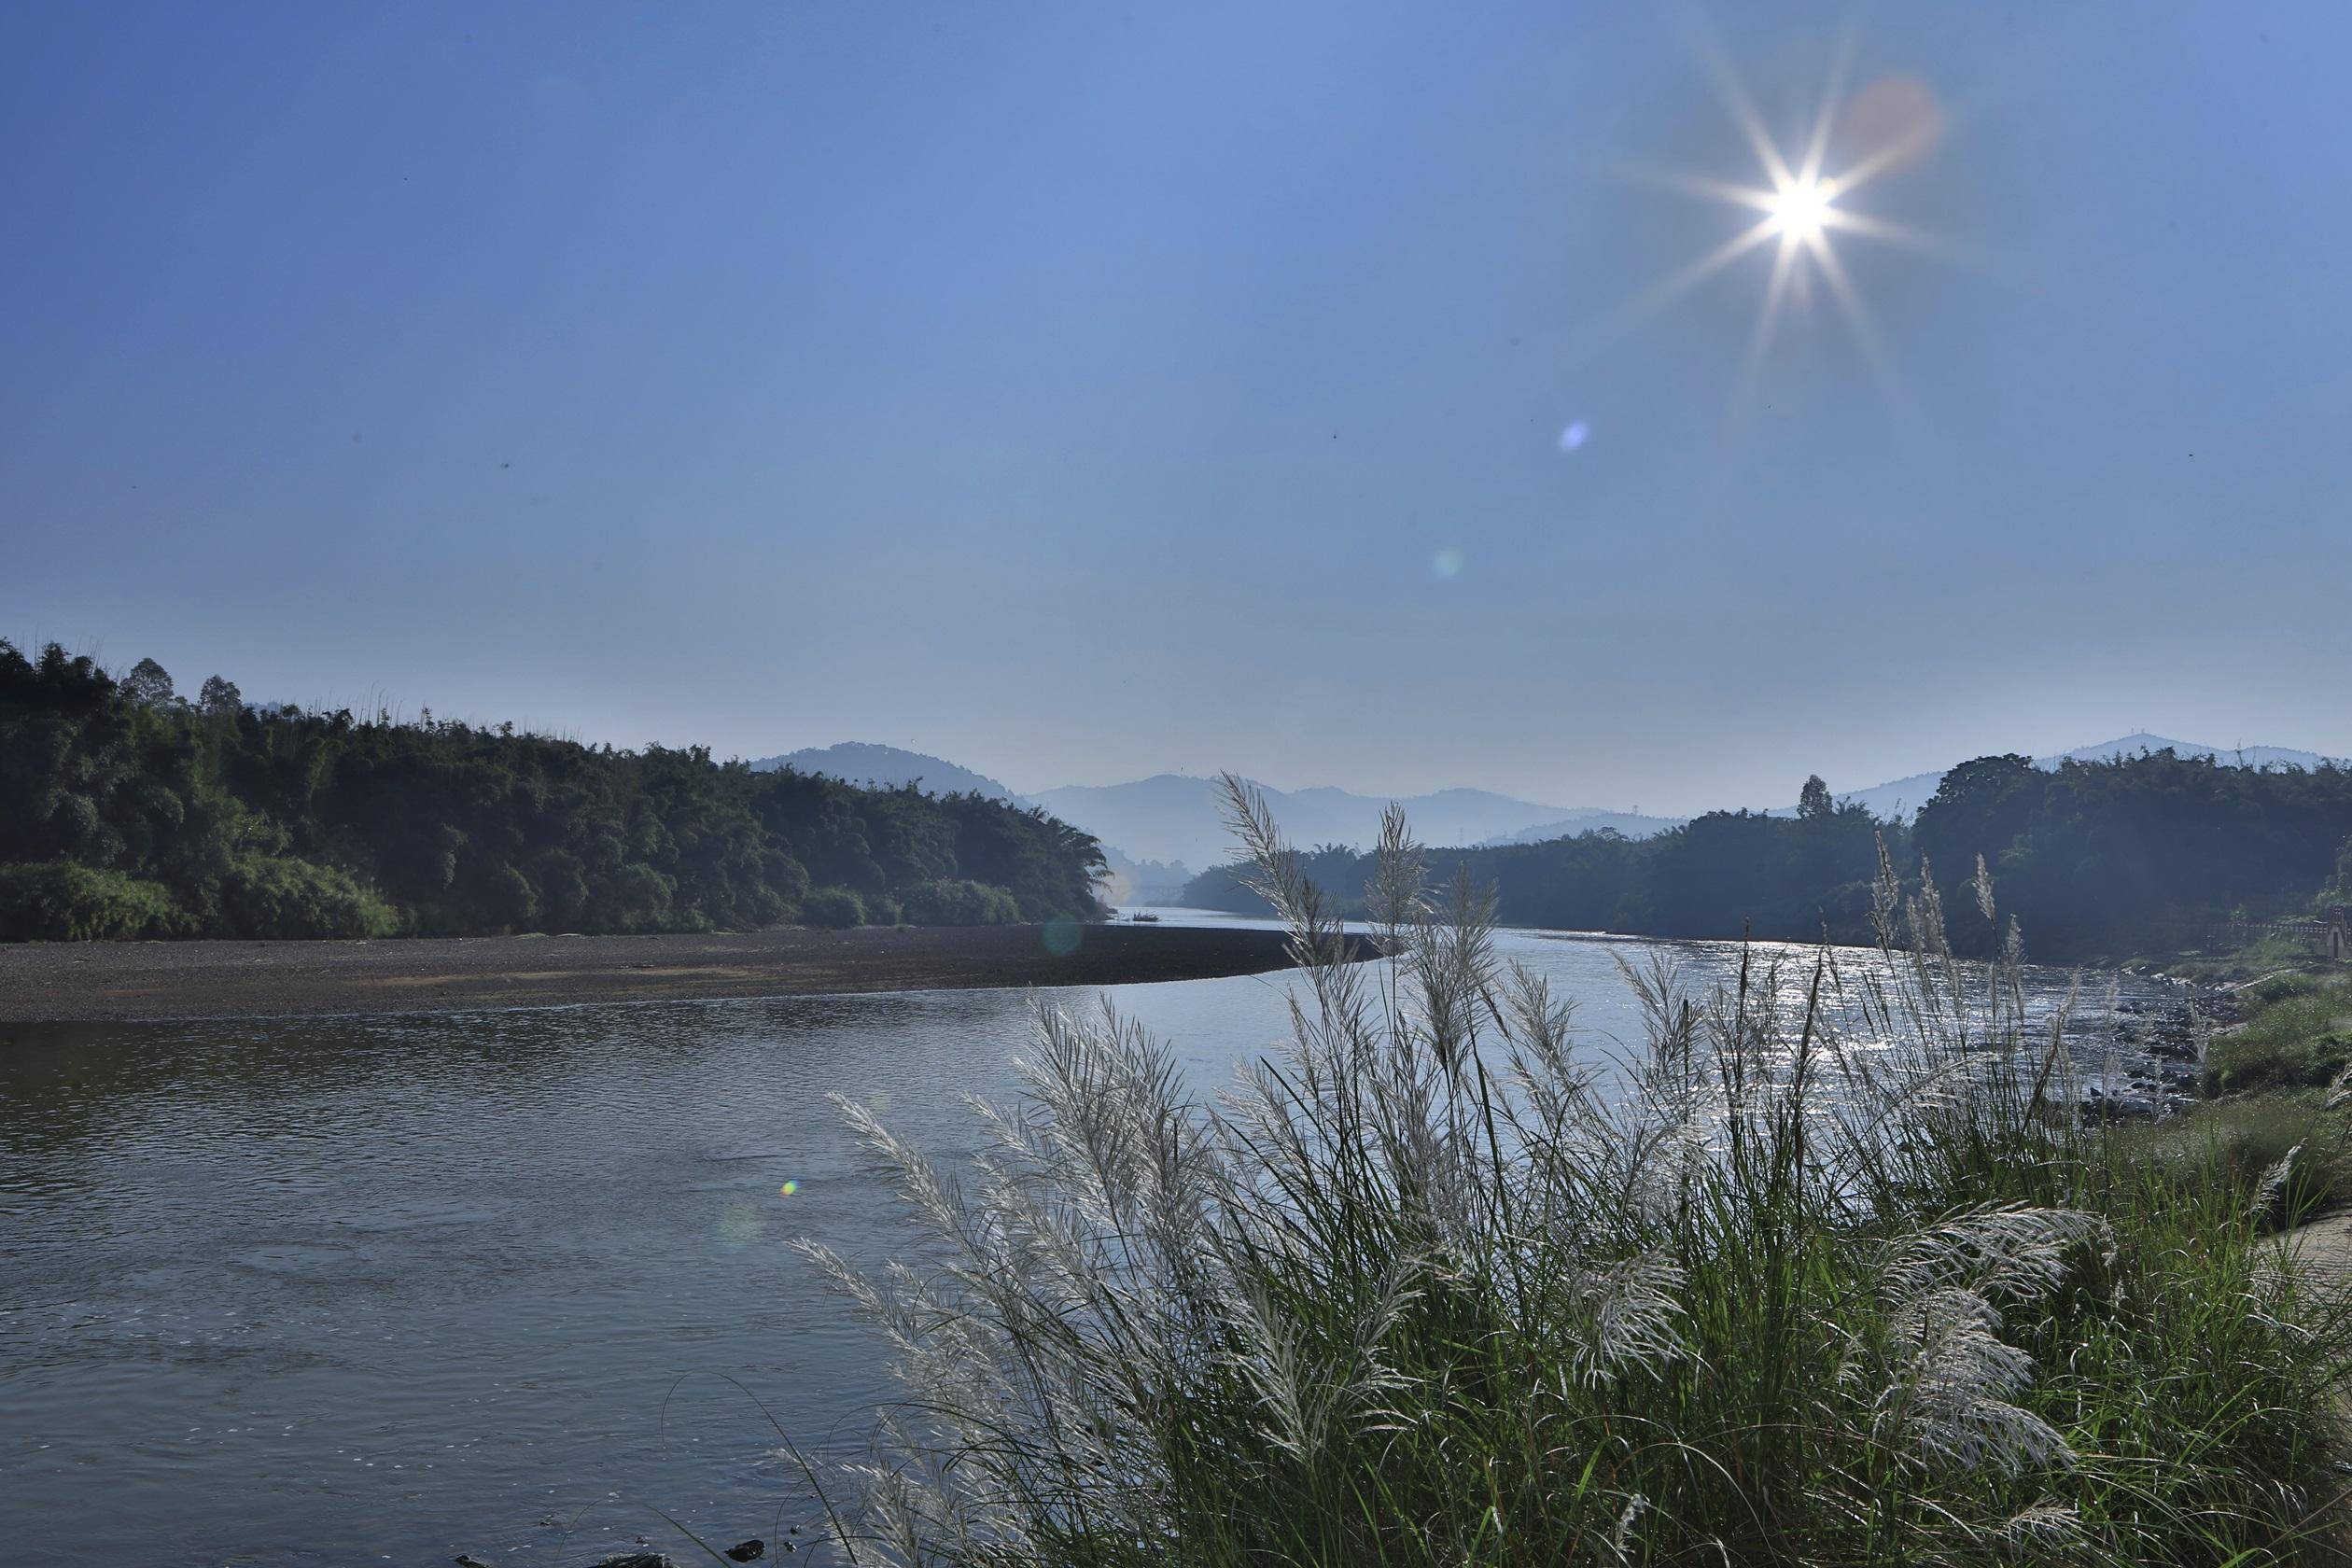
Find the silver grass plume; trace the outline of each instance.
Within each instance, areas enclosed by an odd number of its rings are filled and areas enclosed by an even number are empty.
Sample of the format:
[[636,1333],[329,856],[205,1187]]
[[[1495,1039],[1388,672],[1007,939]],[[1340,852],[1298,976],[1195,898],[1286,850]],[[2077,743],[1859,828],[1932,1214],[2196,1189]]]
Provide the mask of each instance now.
[[2062,1435],[2045,1421],[2008,1400],[2031,1383],[2031,1356],[1999,1338],[2000,1311],[1975,1291],[1945,1286],[1897,1303],[1892,1319],[1904,1339],[1895,1377],[1881,1395],[1882,1435],[1909,1447],[1925,1460],[1973,1469],[1989,1463],[2011,1470],[2032,1466],[2072,1465],[2075,1457]]
[[1590,1384],[1604,1384],[1629,1366],[1658,1366],[1685,1353],[1677,1330],[1686,1311],[1677,1295],[1686,1281],[1683,1268],[1661,1250],[1654,1250],[1584,1275],[1575,1292],[1588,1315],[1589,1336],[1575,1358],[1580,1376]]
[[2044,1499],[2010,1517],[2003,1525],[2003,1533],[2012,1545],[2042,1551],[2067,1552],[2079,1546],[2084,1537],[2080,1511],[2073,1505]]
[[2007,1468],[2073,1463],[2072,1450],[2054,1428],[2009,1399],[2032,1381],[2032,1358],[2000,1338],[2001,1302],[2018,1306],[2037,1299],[2065,1282],[2071,1257],[2082,1249],[2111,1250],[2112,1236],[2101,1216],[2068,1210],[2002,1207],[1963,1214],[1907,1236],[1890,1251],[1883,1278],[1893,1336],[1891,1374],[1877,1402],[1883,1432],[1925,1458],[1972,1468],[1989,1462]]
[[2287,1153],[2265,1171],[2257,1185],[2249,1203],[2249,1212],[2257,1217],[2268,1214],[2289,1184],[2296,1160],[2303,1151],[2303,1145],[2299,1143],[2289,1149]]

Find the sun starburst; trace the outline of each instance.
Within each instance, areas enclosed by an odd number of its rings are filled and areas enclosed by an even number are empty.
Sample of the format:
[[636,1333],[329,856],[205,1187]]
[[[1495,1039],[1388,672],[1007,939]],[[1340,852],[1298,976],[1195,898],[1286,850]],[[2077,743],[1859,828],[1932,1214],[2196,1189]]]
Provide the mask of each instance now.
[[1825,183],[1814,178],[1790,181],[1773,190],[1769,210],[1775,220],[1777,232],[1784,238],[1810,245],[1819,238],[1835,213],[1830,204],[1832,192]]
[[[1625,329],[1645,320],[1766,245],[1773,247],[1771,271],[1738,373],[1732,413],[1736,420],[1751,401],[1787,303],[1811,298],[1816,281],[1834,302],[1857,347],[1891,399],[1901,402],[1901,390],[1878,322],[1838,252],[1847,238],[1895,245],[1934,254],[1945,248],[1934,236],[1854,210],[1845,203],[1857,189],[1912,161],[1940,133],[1940,118],[1925,88],[1906,78],[1890,77],[1847,98],[1856,37],[1850,27],[1840,35],[1808,133],[1792,149],[1772,137],[1729,57],[1710,37],[1700,48],[1719,101],[1754,159],[1760,180],[1729,180],[1701,172],[1650,167],[1630,171],[1644,182],[1755,216],[1723,243],[1664,278],[1631,301],[1619,321]],[[1841,116],[1865,121],[1845,166],[1833,171],[1827,166]]]

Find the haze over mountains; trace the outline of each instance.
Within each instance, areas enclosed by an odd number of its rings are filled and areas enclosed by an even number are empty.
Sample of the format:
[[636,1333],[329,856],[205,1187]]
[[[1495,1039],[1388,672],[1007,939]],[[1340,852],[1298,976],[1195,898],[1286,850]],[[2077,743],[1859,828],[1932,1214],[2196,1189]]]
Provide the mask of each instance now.
[[1687,819],[1590,808],[1475,842],[1483,845],[1534,843],[1602,830],[1613,831],[1629,839],[1642,839],[1680,825]]
[[[1113,895],[1117,902],[1147,902],[1171,895],[1192,874],[1231,859],[1231,837],[1224,825],[1215,779],[1169,773],[1113,786],[1062,786],[1024,796],[991,777],[935,757],[889,746],[855,742],[759,759],[752,767],[825,773],[853,783],[895,787],[917,782],[931,793],[967,791],[1040,807],[1101,839],[1113,874]],[[1684,819],[1595,808],[1561,808],[1468,787],[1402,800],[1418,839],[1436,847],[1535,842],[1605,829],[1637,839],[1675,827]],[[1376,839],[1387,800],[1330,786],[1286,791],[1260,785],[1285,833],[1302,847],[1338,843],[1365,848]],[[2097,761],[2169,748],[2182,756],[2212,756],[2235,765],[2316,767],[2326,760],[2315,753],[2276,747],[2225,749],[2139,733],[2036,761],[2052,769],[2065,760]],[[1882,818],[1913,813],[1933,795],[1944,773],[1939,769],[1849,791],[1832,790],[1841,802],[1856,801]],[[1794,814],[1790,805],[1771,808],[1772,815]]]
[[[1034,798],[1056,815],[1134,853],[1206,868],[1231,859],[1232,837],[1223,822],[1220,788],[1214,779],[1166,773],[1129,784],[1067,787],[1042,791]],[[1453,789],[1400,800],[1420,840],[1431,844],[1475,844],[1542,821],[1589,815],[1473,789]],[[1269,807],[1291,841],[1307,847],[1330,843],[1365,847],[1376,841],[1387,799],[1362,795],[1330,786],[1288,791],[1261,785]]]
[[[1169,773],[1113,786],[1067,786],[1021,796],[1000,781],[939,758],[888,746],[846,743],[756,760],[751,766],[825,773],[853,783],[894,787],[914,782],[933,792],[971,791],[1040,807],[1101,839],[1121,892],[1173,891],[1195,873],[1231,859],[1232,838],[1223,820],[1216,780]],[[1542,836],[1559,836],[1609,824],[1636,836],[1636,824],[1652,833],[1673,825],[1673,820],[1547,805],[1473,789],[1454,789],[1402,801],[1418,836],[1431,844],[1474,844],[1541,824],[1564,824]],[[1293,840],[1306,847],[1332,843],[1365,846],[1374,841],[1388,800],[1329,787],[1287,791],[1262,785],[1270,808]]]
[[894,789],[917,782],[927,791],[940,794],[973,792],[993,799],[1017,800],[1021,799],[1000,781],[934,756],[886,745],[846,742],[819,749],[809,749],[751,761],[754,771],[776,771],[790,767],[804,773],[824,774],[852,784]]

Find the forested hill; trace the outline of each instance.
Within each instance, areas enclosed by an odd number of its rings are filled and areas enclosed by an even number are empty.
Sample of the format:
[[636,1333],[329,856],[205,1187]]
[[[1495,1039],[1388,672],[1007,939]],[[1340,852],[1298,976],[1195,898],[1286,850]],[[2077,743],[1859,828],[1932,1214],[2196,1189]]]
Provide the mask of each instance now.
[[972,795],[861,789],[829,777],[713,762],[706,749],[624,750],[460,723],[249,707],[217,676],[189,703],[150,660],[120,679],[51,644],[35,660],[0,640],[0,939],[610,932],[744,929],[786,921],[968,924],[1097,917],[1098,842],[1044,813]]
[[[2036,956],[2058,959],[2199,945],[2207,928],[2242,911],[2257,918],[2286,917],[2352,900],[2352,768],[2241,767],[2161,750],[2135,756],[2041,767],[2017,754],[1984,758],[1951,769],[1912,824],[1877,819],[1861,805],[1837,805],[1815,778],[1795,818],[1718,811],[1638,843],[1603,831],[1539,844],[1431,851],[1432,869],[1450,873],[1458,864],[1497,890],[1500,918],[1510,924],[1688,937],[1739,937],[1869,939],[1871,880],[1882,835],[1897,868],[1909,875],[1923,858],[1933,868],[1955,945],[1986,951],[2013,914]],[[1309,875],[1349,904],[1361,899],[1370,860],[1343,848],[1311,852]],[[1185,903],[1253,912],[1264,907],[1228,868],[1195,879]],[[1989,924],[1976,911],[1971,884],[1980,854],[1992,873],[2000,918]]]

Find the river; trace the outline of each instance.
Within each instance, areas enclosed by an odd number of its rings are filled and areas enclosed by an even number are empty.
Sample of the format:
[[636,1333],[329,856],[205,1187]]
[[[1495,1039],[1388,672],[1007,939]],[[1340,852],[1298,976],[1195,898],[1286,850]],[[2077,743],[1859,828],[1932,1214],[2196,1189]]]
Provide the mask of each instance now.
[[[0,1507],[14,1545],[43,1563],[441,1564],[459,1551],[514,1568],[586,1564],[645,1538],[682,1558],[694,1555],[656,1507],[719,1545],[811,1523],[754,1394],[805,1448],[850,1454],[887,1385],[876,1344],[784,1245],[805,1234],[867,1261],[889,1254],[902,1227],[887,1188],[841,1128],[827,1094],[867,1100],[917,1143],[951,1161],[973,1141],[962,1094],[1005,1095],[1030,1029],[1027,998],[999,990],[193,1024],[20,1027],[0,1032]],[[1282,1035],[1288,976],[1107,987],[1111,1001],[1171,1041],[1194,1085],[1207,1089]],[[1547,975],[1595,1037],[1636,1037],[1639,1024],[1615,962],[1665,951],[1701,977],[1730,973],[1737,947],[1508,931],[1500,946]],[[2160,981],[2122,976],[2125,1001],[2178,998]],[[2054,970],[2032,980],[2046,1003],[2069,984]],[[1103,989],[1050,992],[1058,1004],[1093,1006]],[[1171,921],[1250,922],[1169,910]]]

